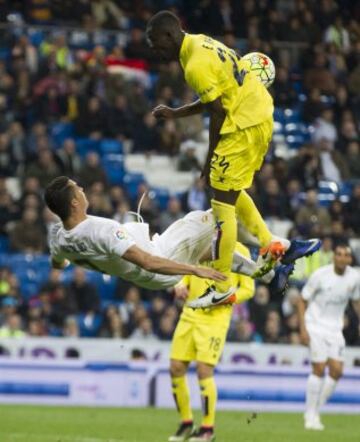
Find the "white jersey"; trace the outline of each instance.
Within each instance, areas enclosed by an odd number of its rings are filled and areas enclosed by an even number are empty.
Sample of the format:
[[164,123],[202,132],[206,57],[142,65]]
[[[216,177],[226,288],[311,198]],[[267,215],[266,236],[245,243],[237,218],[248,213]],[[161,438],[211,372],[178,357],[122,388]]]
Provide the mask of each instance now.
[[151,240],[148,224],[133,222],[122,224],[110,219],[100,217],[90,216],[70,230],[66,230],[60,222],[53,227],[50,236],[50,251],[53,259],[60,262],[66,259],[76,265],[111,275],[120,277],[142,287],[150,289],[160,289],[174,286],[180,280],[181,276],[154,274],[122,258],[126,251],[134,245],[149,253],[184,263],[196,264],[211,242],[213,227],[212,216],[206,212],[196,211],[190,213],[182,219],[174,223],[161,235],[156,235]]
[[313,273],[304,287],[302,291],[302,296],[304,300],[308,301],[308,306],[305,313],[305,321],[307,328],[322,330],[328,332],[334,333],[341,332],[343,325],[343,315],[349,300],[355,300],[360,299],[360,273],[355,269],[348,266],[342,275],[335,273],[333,264],[322,267]]

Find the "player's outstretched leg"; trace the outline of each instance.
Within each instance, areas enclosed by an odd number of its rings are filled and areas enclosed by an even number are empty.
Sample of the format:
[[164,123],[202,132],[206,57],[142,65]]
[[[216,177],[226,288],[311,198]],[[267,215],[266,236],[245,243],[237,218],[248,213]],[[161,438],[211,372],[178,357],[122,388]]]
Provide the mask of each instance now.
[[291,244],[289,248],[285,253],[281,259],[282,264],[289,264],[302,257],[310,256],[314,253],[320,249],[322,243],[320,239],[300,240],[295,239],[291,241]]

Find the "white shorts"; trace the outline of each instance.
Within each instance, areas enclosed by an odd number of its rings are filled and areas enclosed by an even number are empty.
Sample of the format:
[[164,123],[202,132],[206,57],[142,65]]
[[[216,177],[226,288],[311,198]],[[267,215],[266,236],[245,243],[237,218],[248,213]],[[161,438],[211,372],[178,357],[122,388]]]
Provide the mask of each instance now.
[[[199,211],[192,211],[183,218],[170,225],[161,235],[157,234],[153,236],[152,241],[154,248],[153,253],[177,262],[189,264],[197,265],[207,250],[210,250],[214,229],[213,217],[211,212]],[[168,287],[176,285],[181,280],[181,276],[158,275],[158,273],[154,279],[162,283]]]
[[321,329],[312,327],[307,325],[306,327],[310,337],[310,357],[312,362],[325,362],[329,359],[333,359],[339,361],[344,361],[345,340],[342,332],[332,332],[322,331]]

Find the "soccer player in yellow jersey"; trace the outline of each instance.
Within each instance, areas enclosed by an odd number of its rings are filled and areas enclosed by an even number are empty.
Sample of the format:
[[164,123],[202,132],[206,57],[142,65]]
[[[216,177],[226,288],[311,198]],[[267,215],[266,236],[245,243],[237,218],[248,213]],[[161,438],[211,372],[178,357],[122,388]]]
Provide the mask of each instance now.
[[[169,442],[180,442],[186,440],[190,442],[207,441],[215,440],[214,431],[217,391],[214,376],[214,369],[218,362],[224,347],[233,309],[229,306],[220,306],[214,309],[194,310],[185,306],[173,336],[170,359],[171,358],[170,368],[173,394],[181,419],[181,423],[176,433],[169,438]],[[190,401],[190,395],[186,377],[186,372],[191,361],[196,361],[199,385],[202,399],[203,416],[200,429],[195,429],[193,423],[193,416]],[[206,289],[207,281],[193,276],[185,276],[181,282],[176,286],[175,291],[177,297],[185,297],[189,300],[197,297],[198,293]],[[254,292],[254,280],[248,276],[231,273],[231,283],[235,288],[236,302],[240,303],[252,297]],[[249,250],[238,242],[235,249],[244,256],[249,256]]]
[[[186,82],[199,96],[199,100],[176,109],[161,105],[154,109],[153,114],[159,118],[179,118],[207,111],[210,115],[209,148],[203,174],[212,190],[213,196],[211,204],[216,221],[213,245],[212,266],[229,277],[226,281],[217,282],[204,295],[201,306],[214,305],[217,299],[219,303],[228,302],[235,299],[235,293],[231,285],[230,273],[232,257],[236,242],[237,217],[246,229],[258,238],[262,255],[267,258],[271,267],[281,255],[283,264],[289,264],[299,257],[311,254],[320,247],[320,240],[290,242],[273,238],[251,198],[244,190],[251,186],[255,172],[260,169],[272,136],[273,124],[273,102],[271,96],[253,72],[247,70],[247,61],[242,61],[235,51],[208,36],[188,34],[183,31],[178,18],[169,11],[162,11],[151,17],[146,30],[147,41],[156,54],[166,61],[179,60],[184,72]],[[269,270],[269,266],[265,266],[264,273]]]

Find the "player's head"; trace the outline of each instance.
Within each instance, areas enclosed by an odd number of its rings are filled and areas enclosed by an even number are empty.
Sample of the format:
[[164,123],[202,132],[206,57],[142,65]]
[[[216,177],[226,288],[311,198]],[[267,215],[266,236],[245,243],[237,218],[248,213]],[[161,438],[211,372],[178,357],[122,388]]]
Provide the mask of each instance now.
[[86,213],[88,205],[88,201],[82,187],[77,184],[76,182],[65,176],[59,176],[52,181],[46,186],[44,198],[46,203],[50,210],[60,217],[63,222],[69,219],[75,212],[80,213]]
[[146,30],[146,39],[149,45],[159,57],[165,61],[178,60],[181,45],[184,35],[180,22],[177,16],[168,11],[160,11],[149,20]]
[[334,249],[334,261],[335,271],[339,273],[343,273],[348,265],[351,265],[352,261],[352,255],[351,248],[346,244],[338,244]]

